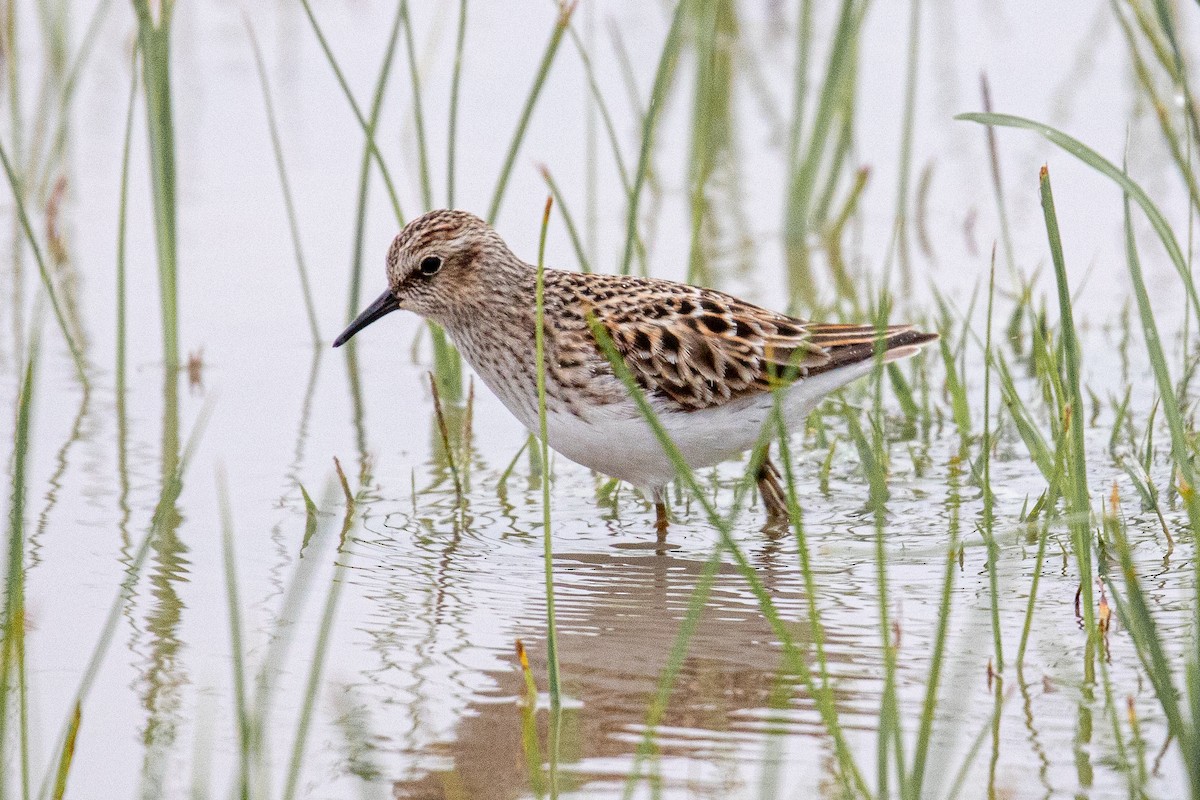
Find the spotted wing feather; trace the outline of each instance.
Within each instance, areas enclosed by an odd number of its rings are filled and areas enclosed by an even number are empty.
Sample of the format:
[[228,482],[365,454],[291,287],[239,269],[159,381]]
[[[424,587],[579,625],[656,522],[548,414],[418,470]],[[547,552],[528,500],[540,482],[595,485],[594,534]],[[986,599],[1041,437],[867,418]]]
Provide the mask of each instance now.
[[[718,406],[739,398],[769,391],[783,380],[798,379],[872,358],[880,332],[873,326],[810,323],[746,303],[721,292],[665,281],[614,278],[613,288],[593,281],[582,300],[603,324],[642,388],[655,396],[672,401],[684,410],[696,410]],[[890,326],[883,333],[885,349],[924,343],[934,336],[913,330],[910,326]]]

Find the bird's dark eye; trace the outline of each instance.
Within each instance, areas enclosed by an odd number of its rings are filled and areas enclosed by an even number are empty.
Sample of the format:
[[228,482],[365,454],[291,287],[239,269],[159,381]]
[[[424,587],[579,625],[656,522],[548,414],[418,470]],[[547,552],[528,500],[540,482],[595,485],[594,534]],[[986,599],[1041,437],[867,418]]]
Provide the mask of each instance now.
[[442,259],[437,256],[428,256],[420,261],[420,270],[421,274],[427,277],[435,275],[442,268]]

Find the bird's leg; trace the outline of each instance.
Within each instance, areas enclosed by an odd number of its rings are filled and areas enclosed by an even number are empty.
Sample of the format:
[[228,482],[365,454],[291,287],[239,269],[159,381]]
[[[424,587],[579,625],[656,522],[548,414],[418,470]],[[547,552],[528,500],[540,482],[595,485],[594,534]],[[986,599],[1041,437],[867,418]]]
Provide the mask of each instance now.
[[656,514],[655,529],[660,538],[665,537],[669,524],[669,516],[666,501],[666,495],[664,489],[655,489],[653,493]]
[[759,468],[757,478],[757,484],[769,521],[787,521],[790,517],[787,498],[782,485],[780,473],[771,460],[768,452],[765,456]]

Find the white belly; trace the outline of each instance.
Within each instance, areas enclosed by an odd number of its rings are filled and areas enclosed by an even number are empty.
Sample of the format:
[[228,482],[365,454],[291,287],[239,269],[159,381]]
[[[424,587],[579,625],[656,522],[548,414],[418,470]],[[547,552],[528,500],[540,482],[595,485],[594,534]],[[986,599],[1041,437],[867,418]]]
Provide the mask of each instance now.
[[[650,427],[630,401],[592,410],[586,419],[570,413],[550,413],[547,419],[548,442],[551,448],[574,462],[645,489],[661,488],[675,477],[675,470]],[[775,402],[770,394],[745,399],[714,408],[689,412],[669,411],[657,406],[658,418],[687,463],[694,469],[708,467],[740,455],[755,446]],[[782,400],[785,422],[790,429],[799,426],[822,399],[837,388],[871,371],[870,361],[798,381],[786,391]],[[538,431],[538,418],[527,409],[510,405],[504,397],[506,406],[536,435]]]

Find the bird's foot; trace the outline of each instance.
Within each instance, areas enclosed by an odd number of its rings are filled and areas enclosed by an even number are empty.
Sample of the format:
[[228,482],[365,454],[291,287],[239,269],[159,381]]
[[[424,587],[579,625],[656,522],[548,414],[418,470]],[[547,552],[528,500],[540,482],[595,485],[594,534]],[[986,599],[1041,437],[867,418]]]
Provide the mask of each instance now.
[[768,455],[764,459],[758,471],[757,484],[762,501],[767,514],[769,524],[780,523],[787,523],[790,519],[788,501],[783,487],[780,473]]

